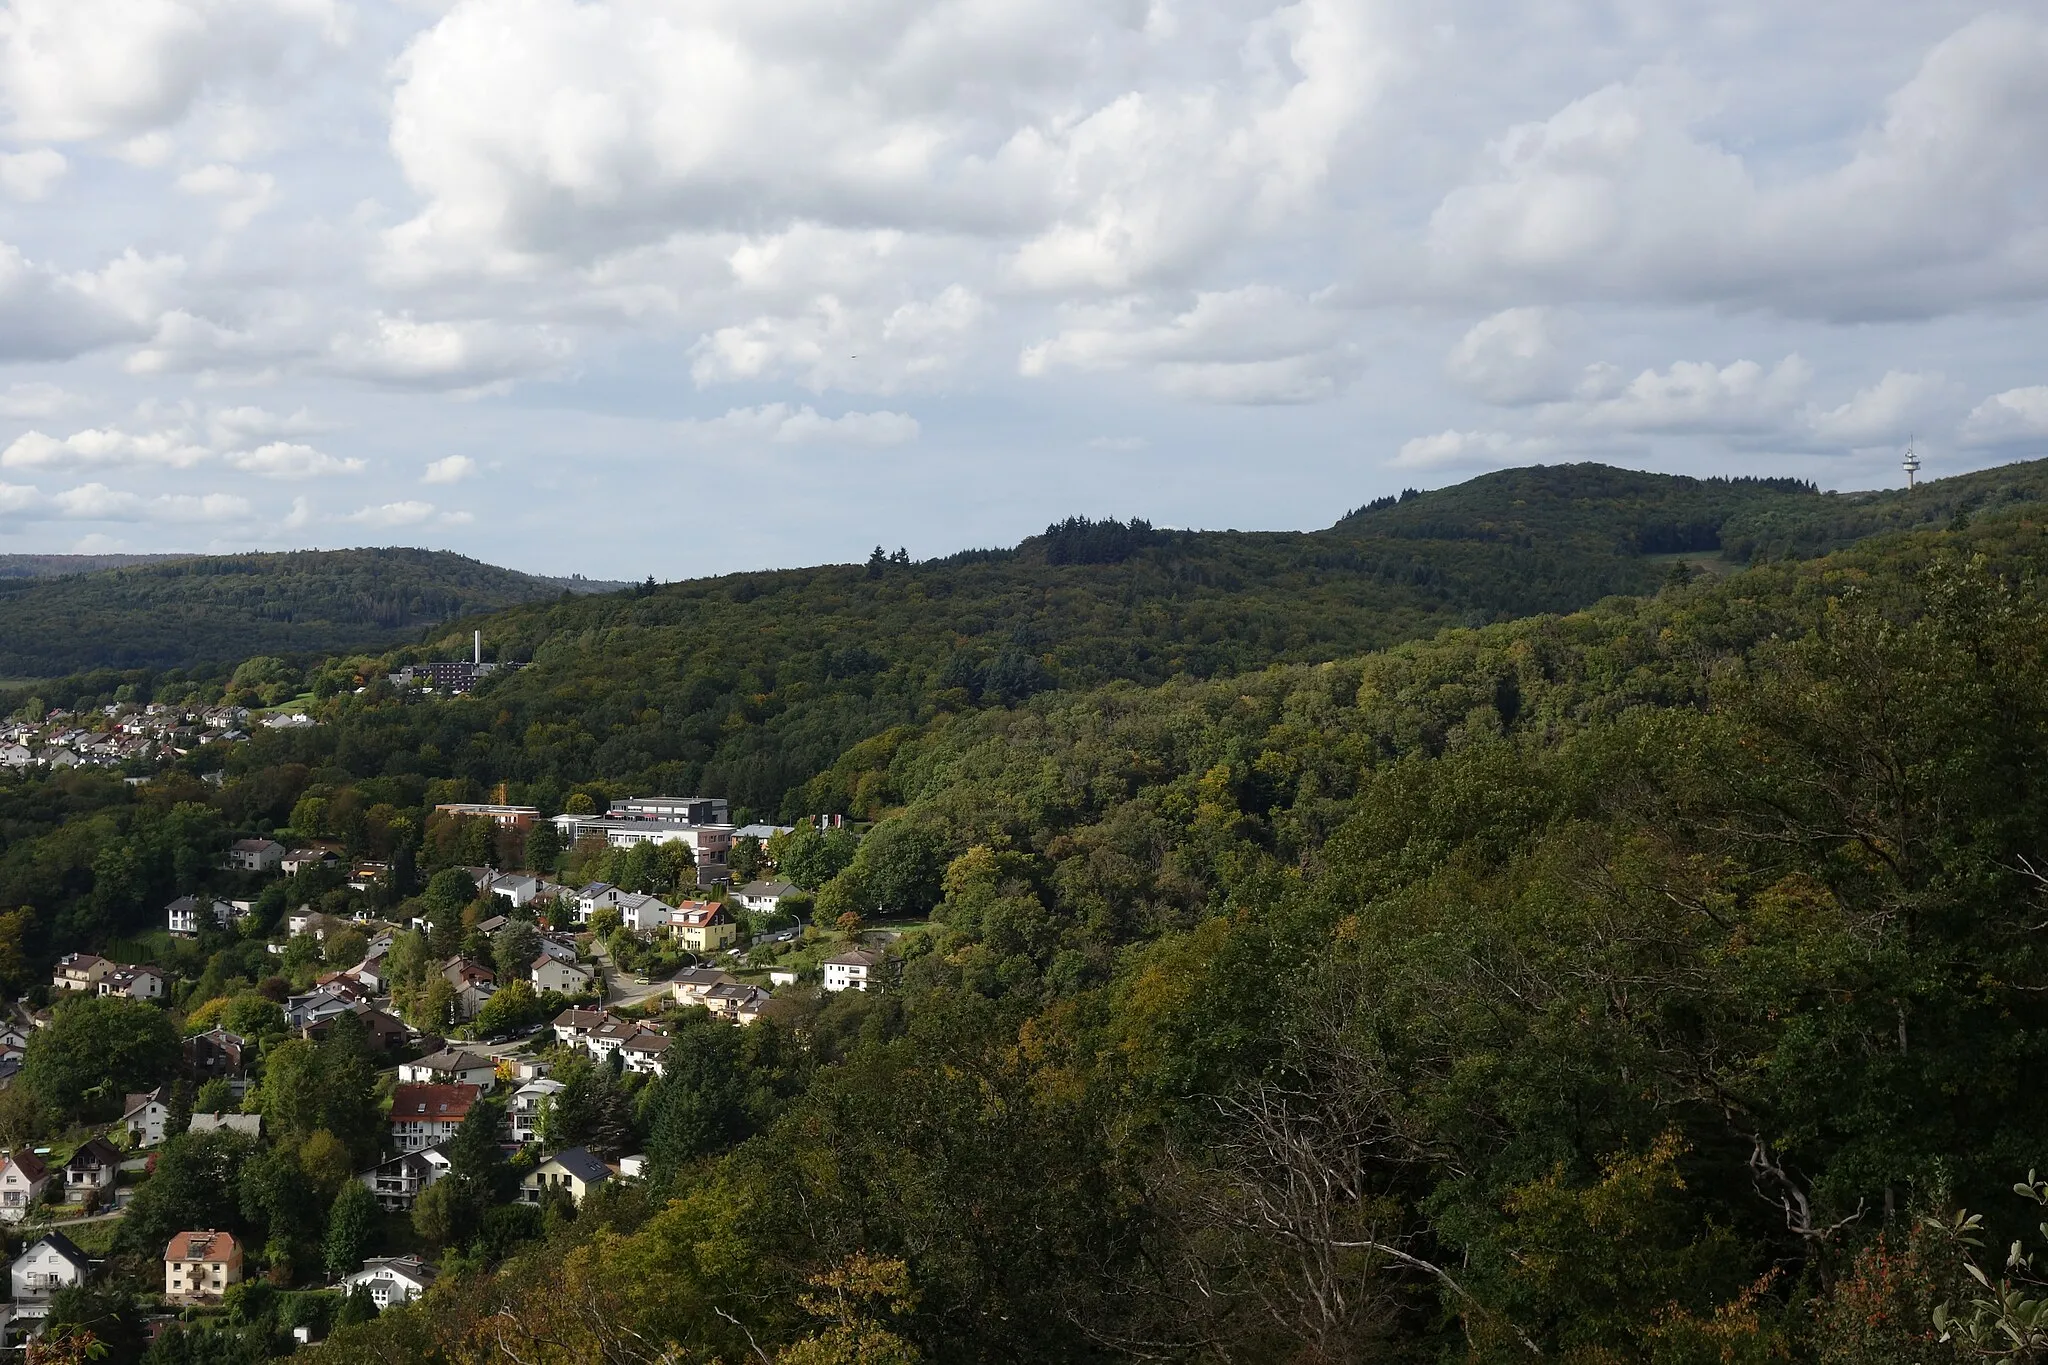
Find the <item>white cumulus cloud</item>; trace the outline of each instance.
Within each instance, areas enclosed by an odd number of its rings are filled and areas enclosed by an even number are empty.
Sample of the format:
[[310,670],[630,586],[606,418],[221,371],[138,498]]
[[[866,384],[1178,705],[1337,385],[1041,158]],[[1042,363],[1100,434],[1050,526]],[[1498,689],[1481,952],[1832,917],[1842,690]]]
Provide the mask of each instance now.
[[781,402],[757,407],[731,410],[719,418],[694,424],[695,430],[713,437],[760,439],[780,444],[827,442],[878,447],[894,446],[916,440],[921,426],[912,416],[892,411],[848,412],[837,417],[823,416],[808,404],[798,408]]
[[231,452],[224,457],[226,464],[234,469],[268,478],[294,480],[361,473],[367,466],[360,458],[333,456],[308,444],[291,442],[271,442],[251,450]]
[[437,511],[433,504],[416,500],[404,500],[373,506],[367,506],[343,517],[343,521],[379,528],[396,528],[420,525],[432,519]]
[[90,428],[60,439],[33,430],[16,439],[0,453],[0,468],[154,467],[188,469],[206,460],[211,452],[204,446],[193,442],[185,431],[173,430],[133,433],[117,429]]
[[0,92],[16,136],[56,140],[136,137],[180,121],[205,94],[224,94],[278,69],[291,47],[309,36],[320,42],[337,42],[344,36],[340,0],[13,0],[0,15]]
[[518,378],[549,372],[559,367],[570,351],[567,341],[547,329],[485,321],[422,321],[402,316],[379,316],[362,328],[337,335],[329,347],[329,363],[339,374],[394,386],[463,391],[492,389]]
[[1540,290],[1560,298],[1745,299],[1784,312],[1834,317],[1913,316],[2048,290],[2048,202],[2037,190],[2048,152],[2048,19],[1992,13],[1969,23],[1930,50],[1911,79],[1890,95],[1884,117],[1839,163],[1800,174],[1765,176],[1745,155],[1702,136],[1697,128],[1713,107],[1691,79],[1657,68],[1574,101],[1546,121],[1515,126],[1492,144],[1484,171],[1443,199],[1430,224],[1429,251],[1442,280],[1471,287]]
[[426,465],[421,481],[428,484],[455,484],[478,473],[478,463],[471,457],[457,454],[445,457],[431,462]]
[[37,148],[21,152],[0,154],[0,189],[14,199],[31,202],[45,199],[55,185],[67,172],[69,164],[64,155],[50,148]]
[[1556,448],[1553,442],[1496,430],[1448,430],[1407,440],[1390,463],[1402,468],[1451,468],[1471,466],[1503,466],[1538,461],[1553,453]]
[[1994,446],[2048,441],[2048,384],[2010,389],[1987,398],[1973,409],[1963,422],[1961,434],[1965,443],[1974,446]]
[[1570,393],[1574,376],[1564,352],[1564,343],[1579,330],[1576,318],[1559,309],[1539,307],[1520,307],[1504,310],[1481,320],[1468,330],[1445,358],[1445,372],[1457,385],[1490,403],[1509,405],[1561,398]]
[[1201,292],[1183,311],[1173,312],[1148,299],[1132,298],[1067,310],[1068,325],[1052,338],[1026,347],[1018,360],[1021,374],[1038,378],[1062,369],[1097,371],[1143,370],[1166,392],[1197,401],[1246,404],[1311,402],[1335,396],[1357,376],[1363,363],[1345,337],[1344,319],[1329,309],[1277,287],[1259,285],[1229,291]]

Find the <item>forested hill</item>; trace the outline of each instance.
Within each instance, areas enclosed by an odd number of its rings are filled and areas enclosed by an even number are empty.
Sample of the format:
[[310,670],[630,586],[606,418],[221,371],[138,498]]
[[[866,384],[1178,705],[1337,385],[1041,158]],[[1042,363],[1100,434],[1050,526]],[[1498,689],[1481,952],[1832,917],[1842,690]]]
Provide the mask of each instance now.
[[47,678],[105,668],[187,668],[208,664],[234,664],[251,656],[387,648],[432,624],[563,592],[564,585],[443,552],[395,548],[190,557],[52,577],[0,579],[0,678]]
[[26,579],[58,577],[101,570],[190,558],[186,555],[170,554],[131,555],[119,554],[0,554],[0,579]]
[[947,714],[841,767],[878,823],[817,893],[816,918],[876,909],[931,919],[893,944],[885,991],[788,1000],[750,1029],[688,1019],[613,1144],[647,1154],[650,1176],[548,1221],[534,1243],[458,1232],[426,1299],[336,1332],[308,1356],[320,1365],[531,1360],[1082,1362],[1792,1362],[1821,1365],[2034,1359],[2005,1343],[2038,1315],[2039,1172],[2048,1168],[2048,955],[2043,952],[2040,830],[2048,823],[2048,540],[2038,508],[2020,507],[1593,609],[1444,635],[1372,656],[1225,680],[1036,697],[1021,706]]
[[1592,464],[1526,467],[1499,471],[1441,490],[1381,498],[1338,521],[1335,531],[1413,539],[1569,543],[1650,554],[1685,552],[1720,555],[1735,563],[1824,554],[1880,532],[1942,527],[1958,514],[2048,500],[2048,459],[2017,463],[1924,483],[1917,488],[1817,494],[1811,484],[1795,479],[1707,479],[1651,474]]
[[493,682],[479,699],[380,720],[375,742],[413,753],[426,741],[460,767],[511,773],[526,781],[608,778],[652,788],[720,791],[755,814],[792,816],[817,809],[802,787],[851,746],[944,711],[1012,704],[1043,690],[1221,676],[1283,663],[1333,659],[1460,626],[1577,609],[1610,595],[1653,591],[1673,568],[1660,552],[1716,553],[1721,527],[1740,518],[1816,523],[1837,500],[1794,481],[1701,480],[1581,465],[1505,472],[1365,510],[1322,532],[1201,532],[1072,519],[1010,548],[911,564],[906,558],[689,581],[630,595],[531,604],[453,629],[438,647],[444,658],[467,649],[469,628],[481,624],[488,648],[537,666]]

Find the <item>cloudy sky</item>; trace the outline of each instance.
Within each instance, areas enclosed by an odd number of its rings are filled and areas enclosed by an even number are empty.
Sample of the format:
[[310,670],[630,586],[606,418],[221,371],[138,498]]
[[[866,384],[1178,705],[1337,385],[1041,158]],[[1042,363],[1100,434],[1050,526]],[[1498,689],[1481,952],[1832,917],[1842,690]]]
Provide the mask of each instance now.
[[661,578],[857,557],[877,541],[923,556],[1015,539],[1073,511],[1204,527],[1317,528],[1374,495],[1512,464],[1585,458],[1690,473],[1794,473],[1840,489],[1894,484],[1909,435],[1934,474],[2048,454],[2048,7],[1763,0],[1488,3],[1346,0],[6,0],[0,22],[0,552],[429,544],[536,571]]

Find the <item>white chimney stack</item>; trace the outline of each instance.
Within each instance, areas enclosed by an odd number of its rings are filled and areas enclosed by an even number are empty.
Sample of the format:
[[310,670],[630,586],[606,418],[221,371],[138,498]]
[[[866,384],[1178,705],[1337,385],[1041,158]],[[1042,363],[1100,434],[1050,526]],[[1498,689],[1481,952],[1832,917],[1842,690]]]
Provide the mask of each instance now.
[[481,633],[479,628],[474,635],[474,657],[473,662],[477,665],[481,665]]

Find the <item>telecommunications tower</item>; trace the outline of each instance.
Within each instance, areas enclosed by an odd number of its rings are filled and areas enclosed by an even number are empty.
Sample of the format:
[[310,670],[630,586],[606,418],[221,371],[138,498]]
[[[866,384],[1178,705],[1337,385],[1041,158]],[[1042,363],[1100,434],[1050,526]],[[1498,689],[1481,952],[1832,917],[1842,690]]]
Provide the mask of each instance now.
[[1909,439],[1909,444],[1902,463],[1907,478],[1909,491],[1915,487],[1917,473],[1920,467],[1920,462],[1915,452],[1913,444]]

